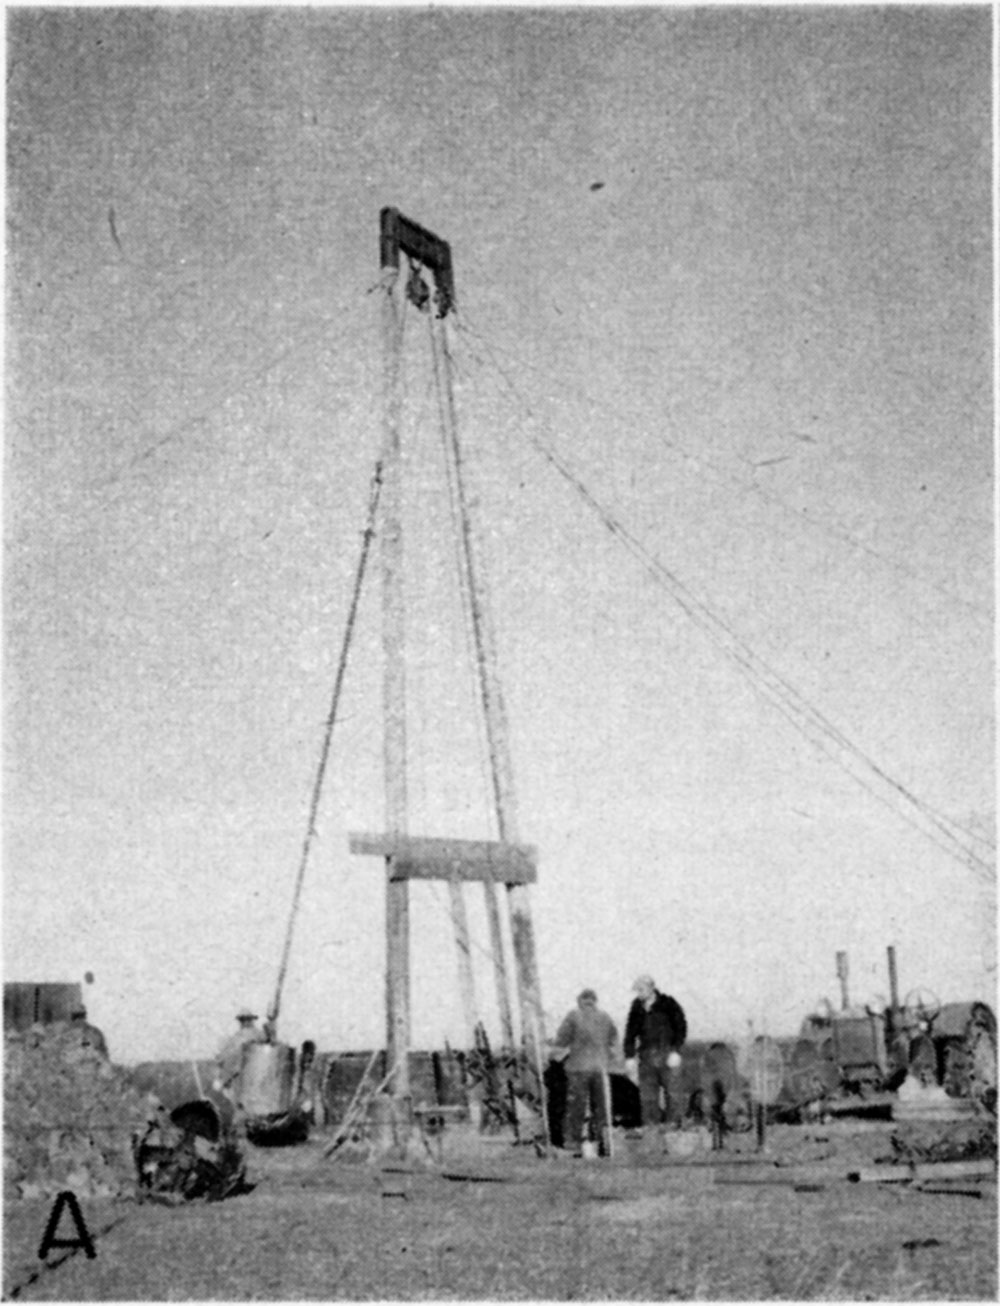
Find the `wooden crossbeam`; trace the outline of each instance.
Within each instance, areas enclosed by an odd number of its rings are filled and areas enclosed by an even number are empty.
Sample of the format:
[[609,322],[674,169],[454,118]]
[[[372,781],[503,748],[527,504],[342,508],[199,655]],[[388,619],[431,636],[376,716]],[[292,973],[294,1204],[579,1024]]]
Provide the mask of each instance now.
[[349,835],[351,854],[385,857],[389,859],[389,881],[416,879],[438,879],[497,883],[507,885],[527,885],[537,881],[537,851],[533,846],[495,842],[437,838],[426,838],[387,834],[353,833]]

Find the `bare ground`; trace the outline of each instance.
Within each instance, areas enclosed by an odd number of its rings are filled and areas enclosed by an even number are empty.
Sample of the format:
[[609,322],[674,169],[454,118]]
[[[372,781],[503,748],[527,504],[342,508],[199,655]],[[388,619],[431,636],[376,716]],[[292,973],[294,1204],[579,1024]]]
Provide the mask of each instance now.
[[[622,1138],[611,1162],[536,1157],[526,1148],[477,1140],[450,1130],[439,1159],[412,1149],[409,1161],[372,1164],[357,1156],[323,1157],[324,1137],[285,1151],[251,1152],[252,1192],[222,1202],[178,1207],[104,1201],[80,1203],[98,1252],[94,1259],[52,1248],[44,1263],[37,1256],[52,1204],[33,1200],[7,1204],[4,1220],[4,1298],[10,1300],[719,1300],[997,1300],[996,1178],[943,1194],[922,1193],[909,1185],[846,1182],[847,1172],[888,1153],[888,1126],[773,1129],[762,1165],[748,1135],[732,1141],[721,1158],[705,1152],[686,1161],[642,1154]],[[59,1234],[71,1235],[71,1221],[64,1216]]]

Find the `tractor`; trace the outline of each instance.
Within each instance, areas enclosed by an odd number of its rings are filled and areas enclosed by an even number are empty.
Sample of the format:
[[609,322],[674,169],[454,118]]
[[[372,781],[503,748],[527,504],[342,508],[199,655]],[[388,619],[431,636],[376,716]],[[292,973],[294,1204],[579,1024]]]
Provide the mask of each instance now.
[[996,1114],[997,1032],[995,1013],[986,1003],[975,1001],[943,1003],[928,988],[913,989],[899,1002],[896,996],[894,955],[889,949],[891,1000],[886,1004],[878,999],[858,1008],[846,1002],[846,954],[838,954],[838,971],[843,985],[844,1009],[836,1012],[828,1001],[804,1020],[797,1039],[784,1041],[786,1073],[781,1101],[788,1112],[819,1111],[839,1105],[857,1106],[874,1105],[876,1099],[897,1089],[909,1073],[926,1086],[939,1085],[952,1097],[970,1099],[988,1113]]

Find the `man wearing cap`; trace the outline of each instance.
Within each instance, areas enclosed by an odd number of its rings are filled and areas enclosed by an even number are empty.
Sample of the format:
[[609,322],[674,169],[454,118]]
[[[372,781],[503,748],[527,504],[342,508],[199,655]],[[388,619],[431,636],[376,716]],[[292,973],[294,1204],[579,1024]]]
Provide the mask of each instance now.
[[673,997],[660,993],[650,975],[641,975],[632,987],[636,995],[627,1018],[624,1046],[624,1053],[627,1065],[638,1060],[638,1078],[643,1126],[651,1127],[660,1124],[660,1091],[662,1087],[664,1103],[664,1121],[668,1125],[675,1121],[678,1106],[676,1080],[681,1064],[680,1050],[684,1043],[687,1031],[685,1015],[680,1005]]
[[567,1079],[566,1140],[574,1148],[576,1156],[582,1155],[585,1119],[589,1108],[601,1155],[608,1154],[608,1130],[610,1126],[609,1069],[614,1059],[618,1036],[614,1021],[597,1006],[597,996],[594,990],[587,988],[579,994],[576,1008],[570,1011],[561,1024],[555,1039],[556,1048],[567,1049],[565,1068]]
[[217,1066],[216,1077],[212,1087],[231,1096],[235,1093],[239,1076],[241,1072],[247,1045],[265,1041],[265,1033],[256,1026],[257,1015],[245,1007],[237,1015],[238,1029],[223,1042],[216,1057]]

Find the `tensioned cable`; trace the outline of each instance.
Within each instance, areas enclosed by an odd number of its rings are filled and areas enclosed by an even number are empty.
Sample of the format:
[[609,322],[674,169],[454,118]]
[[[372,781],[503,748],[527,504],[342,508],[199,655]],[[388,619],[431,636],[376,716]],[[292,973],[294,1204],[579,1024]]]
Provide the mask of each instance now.
[[[965,598],[928,577],[902,560],[890,557],[857,538],[837,523],[805,513],[778,495],[768,491],[758,484],[735,475],[707,455],[693,453],[661,430],[650,426],[651,433],[668,449],[693,466],[696,471],[709,470],[715,477],[732,485],[745,494],[753,495],[765,503],[779,508],[797,522],[821,531],[844,544],[899,572],[924,588],[932,590],[947,600],[968,610],[979,618],[992,619],[992,613],[984,604]],[[588,393],[585,397],[589,406],[603,410],[622,420],[629,420],[626,414],[613,405]],[[475,337],[495,356],[494,347],[481,332],[476,330],[464,320],[457,324],[465,335]],[[515,359],[518,365],[534,371],[539,370],[528,360]],[[552,384],[551,374],[545,373],[546,384]],[[510,351],[495,346],[510,357]]]
[[[496,652],[485,609],[488,602],[482,558],[478,572],[474,571],[472,525],[463,487],[461,450],[448,369],[452,364],[442,323],[439,332],[430,319],[430,343],[456,555],[469,665],[475,668],[472,717],[476,724],[484,792],[493,795],[492,813],[499,839],[511,838],[517,824],[513,810],[513,783],[505,743],[507,736],[505,714],[495,666]],[[503,933],[503,918],[495,898],[495,884],[484,884],[491,944],[488,954],[498,988],[498,1012],[505,1040],[513,1041],[513,1025]]]
[[126,473],[155,455],[160,449],[181,438],[190,430],[198,426],[237,395],[243,393],[256,382],[267,376],[285,361],[310,345],[328,337],[330,322],[326,319],[305,333],[300,338],[246,372],[237,382],[210,396],[197,412],[178,421],[145,447],[124,460],[113,472],[93,483],[94,489],[103,489],[118,482]]
[[[912,795],[906,795],[925,809],[929,819],[938,825],[945,824],[960,832],[962,836],[973,840],[992,850],[996,847],[994,842],[945,815],[934,810],[930,805]],[[841,746],[850,751],[859,752],[849,739],[845,736],[814,707],[798,693],[790,683],[777,677],[787,691],[799,700],[798,711],[805,709],[816,717],[820,728],[826,733],[834,732]],[[493,362],[498,374],[532,418],[536,418],[527,402],[494,356]],[[741,643],[747,654],[757,659],[757,656],[721,618],[705,605],[705,612],[722,626],[729,637]],[[862,754],[864,763],[878,772],[878,765]],[[892,786],[902,789],[891,777],[883,775],[884,780]],[[956,838],[949,828],[945,833],[949,838]],[[490,344],[480,335],[481,339],[488,349]],[[762,666],[770,670],[765,662],[758,658]],[[544,456],[548,457],[548,450],[540,449]],[[691,599],[696,602],[694,595],[687,591]],[[678,578],[674,578],[678,585],[682,585]]]
[[306,867],[316,834],[316,820],[331,743],[364,576],[372,539],[375,533],[375,519],[382,482],[382,463],[378,460],[372,477],[366,521],[352,595],[337,668],[329,713],[326,721],[319,762],[313,786],[307,825],[300,858],[275,992],[267,1018],[267,1027],[272,1036],[279,1012],[283,986],[287,973],[295,922],[299,908]]
[[[469,669],[475,668],[478,661],[475,630],[476,625],[475,602],[471,576],[462,542],[461,502],[456,470],[450,450],[445,396],[441,371],[442,367],[433,324],[429,318],[428,324],[434,375],[439,411],[439,422],[452,528],[452,534],[463,621],[463,632]],[[482,705],[473,674],[467,684],[472,718],[475,723],[481,777],[486,795],[491,792],[493,785],[490,747],[480,709]],[[487,801],[487,820],[493,830],[496,825],[496,812]]]
[[[641,561],[656,581],[669,591],[682,610],[739,666],[742,672],[794,726],[874,796],[890,808],[888,800],[874,790],[829,747],[831,743],[865,767],[926,822],[930,823],[945,837],[945,844],[923,826],[914,825],[934,844],[962,862],[978,875],[992,876],[992,867],[953,833],[949,823],[971,838],[980,838],[948,818],[944,818],[885,771],[752,650],[722,618],[700,600],[601,503],[563,461],[536,436],[527,435],[529,442],[598,516],[611,534]],[[536,417],[505,370],[494,360],[493,366],[507,387],[532,418]],[[892,809],[913,824],[897,807]],[[810,731],[819,731],[818,739]]]

